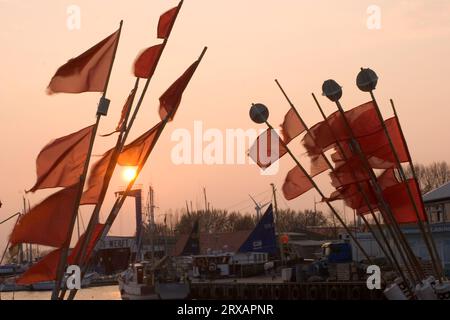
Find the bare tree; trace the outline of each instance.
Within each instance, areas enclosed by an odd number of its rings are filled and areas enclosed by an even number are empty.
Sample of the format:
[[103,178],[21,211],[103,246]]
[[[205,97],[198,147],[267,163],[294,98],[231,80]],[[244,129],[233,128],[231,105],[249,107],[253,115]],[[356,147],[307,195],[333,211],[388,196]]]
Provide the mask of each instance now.
[[[435,162],[429,165],[415,164],[416,173],[421,191],[424,194],[441,186],[446,183],[450,182],[450,165],[444,161],[439,162]],[[406,171],[408,176],[412,176],[409,166]]]

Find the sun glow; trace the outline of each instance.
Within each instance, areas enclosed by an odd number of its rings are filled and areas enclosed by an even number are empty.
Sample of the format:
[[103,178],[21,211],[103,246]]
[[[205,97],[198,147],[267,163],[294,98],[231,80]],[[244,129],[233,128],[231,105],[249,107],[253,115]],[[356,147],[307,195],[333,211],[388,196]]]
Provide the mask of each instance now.
[[123,179],[127,182],[130,182],[132,180],[136,177],[137,169],[134,167],[127,167],[122,171],[122,175]]

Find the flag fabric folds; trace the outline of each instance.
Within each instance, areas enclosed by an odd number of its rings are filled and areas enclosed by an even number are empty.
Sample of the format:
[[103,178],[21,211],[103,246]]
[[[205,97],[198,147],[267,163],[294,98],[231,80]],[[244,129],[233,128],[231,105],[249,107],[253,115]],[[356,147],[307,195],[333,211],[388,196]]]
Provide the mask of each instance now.
[[292,200],[300,196],[313,188],[313,186],[311,182],[308,178],[298,166],[296,166],[289,172],[286,178],[282,188],[284,196],[288,200]]
[[[16,283],[22,285],[29,285],[44,281],[51,281],[56,280],[56,272],[62,249],[57,249],[52,251],[32,266],[23,274],[17,279]],[[87,247],[86,254],[83,260],[83,264],[92,253],[96,242],[100,237],[103,231],[104,225],[102,224],[97,224],[94,229],[94,231],[90,241]],[[78,241],[75,247],[71,251],[68,257],[68,264],[72,264],[76,263],[75,258],[81,249],[81,244],[85,237],[84,233]]]
[[260,135],[250,149],[248,154],[253,161],[262,169],[267,169],[287,153],[287,151],[283,144],[281,139],[278,135],[275,130],[268,129]]
[[[340,112],[338,111],[328,117],[326,121],[320,122],[311,128],[309,133],[304,136],[303,143],[309,155],[317,155],[332,148],[337,142],[349,140],[351,138],[350,133]],[[345,116],[354,136],[357,138],[371,134],[382,129],[382,125],[379,120],[375,104],[371,101],[345,112]]]
[[169,36],[171,28],[175,21],[179,7],[178,6],[169,10],[163,14],[161,16],[158,23],[157,33],[157,37],[161,39],[165,39]]
[[302,122],[293,108],[291,108],[285,116],[284,121],[281,125],[281,131],[284,142],[287,144],[305,131],[306,129]]
[[36,161],[37,175],[37,183],[27,192],[34,192],[41,189],[60,187],[67,187],[72,185],[78,183],[83,172],[84,167],[94,126],[90,126],[79,131],[53,141],[43,148],[39,154]]
[[422,200],[420,190],[418,190],[417,185],[414,179],[410,179],[405,182],[396,184],[388,188],[383,191],[383,196],[390,207],[393,214],[398,224],[418,223],[418,221],[416,212],[413,203],[412,203],[408,193],[408,184],[412,195],[414,202],[419,213],[419,217],[421,221],[426,221],[427,219],[426,213],[423,211],[421,202]]
[[10,235],[11,246],[21,243],[28,243],[44,245],[54,247],[61,247],[67,239],[67,235],[69,232],[70,222],[74,211],[78,192],[79,184],[77,184],[64,189],[50,196],[34,207],[26,214],[22,216]]
[[176,112],[181,102],[182,96],[185,90],[197,68],[199,61],[196,61],[184,72],[182,76],[175,81],[166,91],[160,98],[160,107],[159,112],[161,120],[165,120],[167,116],[170,116],[169,121],[173,120]]
[[79,205],[96,205],[99,201],[100,195],[103,188],[104,180],[106,174],[111,160],[114,153],[114,149],[111,149],[104,154],[101,159],[96,162],[93,166],[90,173],[87,185],[87,190],[84,191]]
[[155,144],[155,140],[160,129],[162,124],[162,121],[129,144],[125,146],[118,158],[118,164],[121,166],[139,166],[143,164],[146,159],[148,155],[152,150]]
[[329,165],[324,155],[320,154],[322,155],[316,156],[312,156],[311,159],[311,166],[310,173],[311,177],[314,177],[330,169]]
[[136,60],[134,64],[134,76],[141,78],[148,79],[152,77],[159,59],[162,53],[163,45],[159,44],[151,47],[143,51]]
[[110,69],[113,61],[114,52],[119,38],[119,31],[117,31],[79,56],[70,60],[64,65],[59,68],[51,80],[47,90],[48,94],[59,93],[71,93],[94,92],[103,92],[108,78]]
[[61,249],[57,249],[52,251],[36,263],[32,265],[29,269],[16,280],[16,283],[20,285],[29,285],[40,282],[47,281],[51,281],[56,279],[56,271],[58,263],[60,259],[61,253]]

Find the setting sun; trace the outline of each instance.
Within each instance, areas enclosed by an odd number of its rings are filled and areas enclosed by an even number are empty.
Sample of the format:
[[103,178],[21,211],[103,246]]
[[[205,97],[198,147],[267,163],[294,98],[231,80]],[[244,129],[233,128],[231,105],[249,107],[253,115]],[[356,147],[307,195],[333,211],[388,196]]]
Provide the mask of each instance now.
[[128,182],[132,180],[136,177],[136,171],[137,171],[135,167],[126,167],[122,172],[122,176],[124,180]]

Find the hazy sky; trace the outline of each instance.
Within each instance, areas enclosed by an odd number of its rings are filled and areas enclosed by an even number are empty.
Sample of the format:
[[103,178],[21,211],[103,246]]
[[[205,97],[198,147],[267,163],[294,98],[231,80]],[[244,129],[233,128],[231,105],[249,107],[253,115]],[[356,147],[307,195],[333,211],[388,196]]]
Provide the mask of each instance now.
[[[249,120],[248,112],[251,102],[263,102],[269,106],[271,113],[270,121],[275,125],[280,124],[288,107],[272,80],[278,77],[310,126],[321,119],[312,102],[310,92],[319,94],[323,80],[334,78],[344,87],[343,104],[347,109],[370,99],[355,87],[355,77],[360,67],[372,67],[381,78],[376,93],[385,116],[392,115],[387,99],[394,97],[414,160],[424,163],[450,159],[447,140],[450,135],[448,92],[450,68],[450,2],[446,0],[380,0],[312,1],[290,0],[186,0],[133,130],[130,138],[138,136],[157,122],[158,97],[198,56],[205,45],[210,48],[186,92],[175,121],[167,127],[139,179],[139,184],[155,186],[158,214],[184,207],[185,200],[192,200],[195,206],[202,206],[202,187],[206,186],[209,200],[214,207],[238,209],[254,213],[248,195],[268,191],[272,182],[281,187],[287,172],[295,164],[287,157],[282,159],[280,171],[276,176],[262,177],[255,165],[173,165],[170,152],[176,143],[171,140],[172,132],[179,127],[193,131],[193,121],[202,121],[204,129],[261,128]],[[24,190],[35,183],[35,159],[40,150],[51,140],[73,132],[94,122],[99,93],[47,96],[44,89],[58,67],[113,32],[124,19],[124,28],[108,95],[112,102],[109,115],[101,121],[100,133],[105,133],[115,126],[125,99],[134,82],[131,72],[132,63],[140,50],[160,42],[156,37],[156,26],[160,13],[176,5],[177,1],[157,0],[110,1],[94,0],[44,0],[38,1],[0,0],[0,41],[1,45],[0,74],[0,119],[1,123],[0,186],[0,221],[21,209]],[[114,234],[131,234],[134,226],[134,205],[129,200],[112,230]],[[311,192],[299,199],[288,203],[280,199],[280,206],[299,209],[312,207],[315,193]],[[69,5],[78,5],[81,15],[81,29],[71,30],[67,26]],[[381,29],[367,28],[368,8],[372,5],[380,6]],[[125,184],[118,173],[112,182],[102,217],[106,216],[114,197],[113,192]],[[94,154],[100,154],[112,146],[115,138],[97,138]],[[0,249],[12,227],[13,222],[0,226]],[[27,197],[34,204],[53,191],[40,191]],[[332,104],[321,98],[327,113],[334,111]],[[271,199],[267,192],[257,198],[262,201]],[[91,210],[83,208],[85,223]],[[327,185],[326,175],[319,180],[323,186]],[[293,147],[297,154],[303,154],[302,148]],[[295,140],[292,145],[299,145],[300,140]]]

